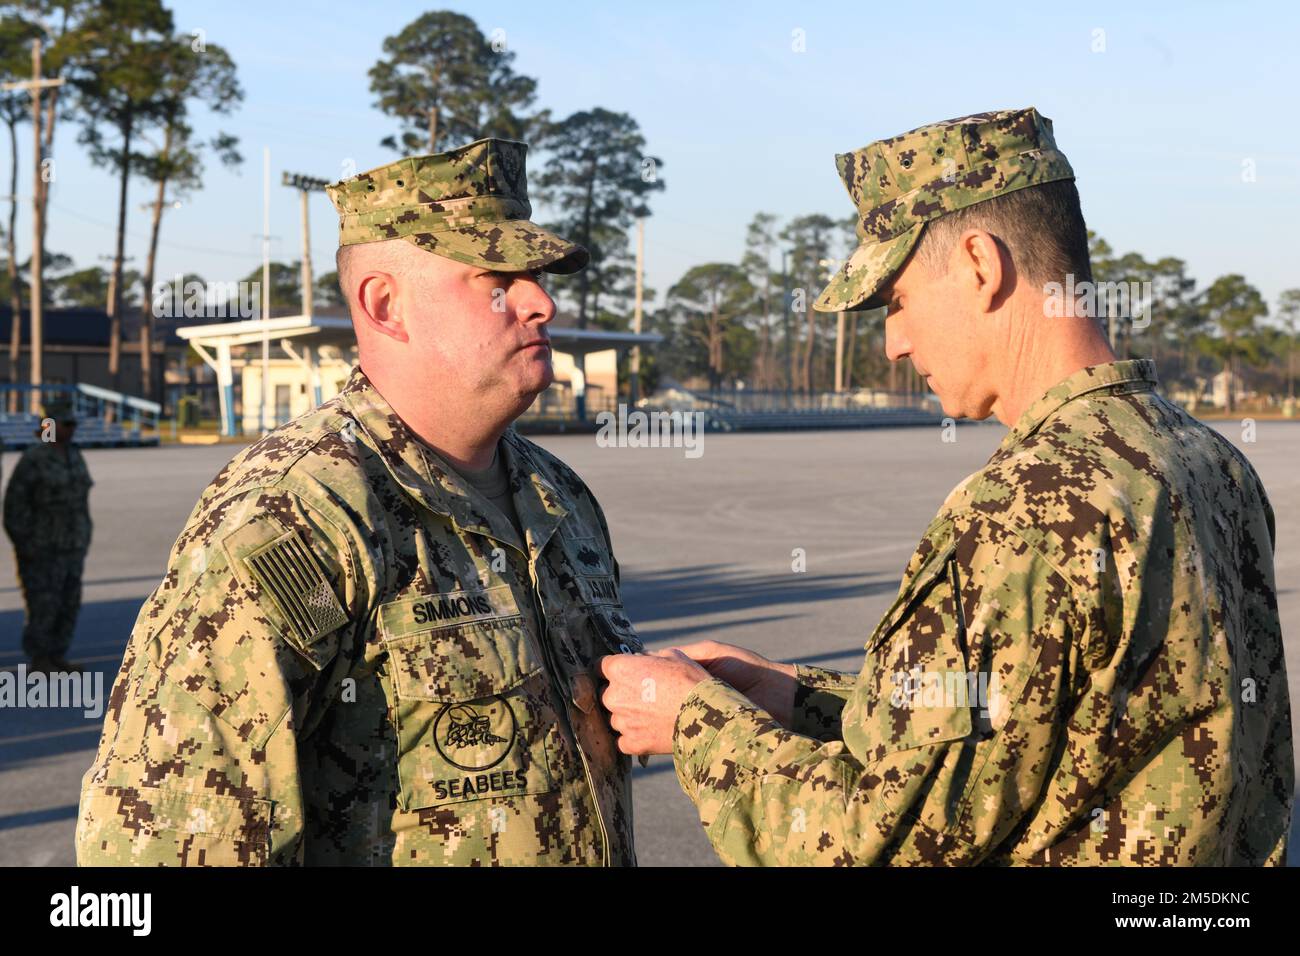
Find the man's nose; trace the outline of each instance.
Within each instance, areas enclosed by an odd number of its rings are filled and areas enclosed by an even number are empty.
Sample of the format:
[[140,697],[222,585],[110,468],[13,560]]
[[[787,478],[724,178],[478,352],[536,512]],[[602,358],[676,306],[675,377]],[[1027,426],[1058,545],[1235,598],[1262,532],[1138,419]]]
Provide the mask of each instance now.
[[891,362],[896,362],[909,355],[912,349],[911,343],[903,333],[901,321],[895,316],[887,316],[885,322],[885,349],[887,357]]
[[514,290],[518,288],[518,296],[512,304],[518,316],[524,321],[543,325],[553,320],[556,312],[556,305],[549,293],[538,281],[530,276],[525,280],[514,283]]

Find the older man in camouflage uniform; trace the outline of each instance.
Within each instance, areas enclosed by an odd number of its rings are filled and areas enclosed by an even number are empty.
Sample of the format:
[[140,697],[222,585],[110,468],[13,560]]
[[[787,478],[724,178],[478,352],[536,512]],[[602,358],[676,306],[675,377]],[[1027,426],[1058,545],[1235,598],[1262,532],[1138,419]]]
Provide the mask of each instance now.
[[340,212],[340,275],[358,337],[361,364],[339,396],[274,432],[235,458],[207,488],[171,552],[167,575],[139,615],[109,706],[98,756],[84,779],[76,846],[81,864],[625,865],[634,863],[629,759],[619,753],[598,698],[599,657],[641,648],[620,604],[618,573],[602,511],[582,481],[565,465],[507,427],[552,380],[547,330],[555,305],[538,283],[540,271],[573,272],[586,265],[586,251],[530,223],[522,144],[484,139],[447,153],[407,159],[333,185],[328,193]]
[[76,422],[71,403],[61,400],[47,404],[38,440],[24,450],[10,478],[4,501],[4,527],[14,546],[17,569],[27,609],[21,644],[34,670],[64,672],[81,669],[66,660],[81,605],[83,569],[93,530],[88,501],[92,481],[83,454],[72,442]]
[[1054,142],[1051,122],[1030,109],[971,116],[914,130],[838,157],[839,170],[859,212],[860,247],[816,304],[822,311],[887,306],[887,351],[892,361],[908,355],[953,416],[997,417],[1012,428],[988,463],[951,492],[906,567],[897,598],[867,641],[865,666],[857,676],[774,663],[739,648],[706,642],[660,657],[609,658],[606,700],[625,752],[673,752],[679,779],[723,860],[743,864],[1250,865],[1284,862],[1294,781],[1289,701],[1273,574],[1274,518],[1263,488],[1249,463],[1227,441],[1157,394],[1151,361],[1115,361],[1096,320],[1058,294],[1070,273],[1078,288],[1090,280],[1087,239],[1070,166]]

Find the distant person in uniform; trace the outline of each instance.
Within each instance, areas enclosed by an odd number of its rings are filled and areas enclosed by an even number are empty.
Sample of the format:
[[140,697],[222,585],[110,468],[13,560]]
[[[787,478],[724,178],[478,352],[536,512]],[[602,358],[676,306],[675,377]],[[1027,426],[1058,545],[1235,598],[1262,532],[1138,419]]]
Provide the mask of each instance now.
[[10,477],[4,500],[4,527],[15,548],[17,571],[27,610],[21,644],[33,670],[56,671],[81,670],[67,659],[81,603],[83,567],[91,539],[92,529],[88,498],[92,482],[83,454],[73,443],[76,422],[71,404],[65,401],[47,403],[37,441],[25,448]]
[[1283,865],[1294,789],[1291,713],[1274,574],[1275,518],[1259,477],[1233,444],[1158,394],[1151,360],[1116,361],[1087,293],[1092,281],[1086,229],[1071,166],[1057,147],[1050,121],[1031,108],[974,115],[920,128],[838,157],[838,168],[858,211],[860,246],[816,303],[823,312],[887,306],[886,351],[892,361],[909,358],[953,417],[997,418],[1010,429],[989,462],[950,493],[907,565],[897,599],[867,639],[865,664],[858,675],[774,662],[740,648],[709,642],[653,656],[607,657],[607,705],[625,753],[673,753],[677,774],[719,856],[734,864],[837,865]]

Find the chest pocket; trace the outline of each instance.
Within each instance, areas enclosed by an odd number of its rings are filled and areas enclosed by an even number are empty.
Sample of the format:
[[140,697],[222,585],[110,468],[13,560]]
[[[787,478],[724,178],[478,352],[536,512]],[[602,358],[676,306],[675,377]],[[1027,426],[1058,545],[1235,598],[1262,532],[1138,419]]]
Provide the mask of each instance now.
[[391,707],[398,742],[399,808],[405,812],[431,806],[547,792],[556,789],[547,752],[559,747],[557,715],[551,703],[544,662],[521,614],[403,633],[393,622],[403,605],[389,605],[381,610],[393,697]]
[[906,584],[867,642],[864,672],[843,714],[846,742],[869,764],[895,753],[968,736],[972,732],[971,706],[977,702],[970,692],[979,690],[978,675],[970,674],[960,599],[954,586],[953,545],[935,549],[922,560],[910,563]]

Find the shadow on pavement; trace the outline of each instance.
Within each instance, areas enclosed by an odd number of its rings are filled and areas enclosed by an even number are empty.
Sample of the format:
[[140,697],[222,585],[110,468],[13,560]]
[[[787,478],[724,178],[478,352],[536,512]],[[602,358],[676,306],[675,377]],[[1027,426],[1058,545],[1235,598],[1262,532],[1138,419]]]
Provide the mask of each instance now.
[[4,816],[0,816],[0,832],[57,821],[74,820],[78,812],[78,804],[72,804]]
[[622,589],[625,605],[634,622],[638,624],[736,611],[759,610],[776,605],[802,605],[826,601],[860,598],[883,592],[895,592],[898,586],[897,577],[873,581],[861,574],[816,575],[789,573],[751,575],[720,565],[702,565],[641,574],[630,567],[624,571]]
[[[113,681],[117,675],[130,631],[144,598],[131,598],[83,604],[76,631],[68,656],[74,662],[80,662],[91,677],[90,685],[80,685],[93,696],[78,701],[79,706],[6,708],[3,728],[0,732],[0,796],[6,792],[4,774],[25,768],[35,762],[78,751],[93,751],[86,761],[88,767],[102,729],[103,713]],[[27,660],[21,649],[23,610],[0,611],[0,669],[16,673]],[[97,713],[92,717],[87,717],[87,710]]]
[[[163,573],[139,576],[93,579],[83,579],[83,587],[95,586],[129,584],[141,583],[155,585],[162,580]],[[20,592],[21,588],[15,585],[8,587],[0,587],[0,594],[12,593],[16,594]]]

